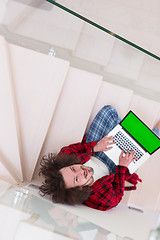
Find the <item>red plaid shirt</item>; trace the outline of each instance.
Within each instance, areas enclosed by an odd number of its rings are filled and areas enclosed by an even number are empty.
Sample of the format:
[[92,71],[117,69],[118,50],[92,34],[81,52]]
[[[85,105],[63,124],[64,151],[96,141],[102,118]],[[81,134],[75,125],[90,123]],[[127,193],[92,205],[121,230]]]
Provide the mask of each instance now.
[[[136,185],[138,181],[141,181],[136,173],[132,174],[130,174],[127,167],[122,166],[118,165],[116,168],[116,172],[115,174],[107,175],[101,178],[94,182],[94,183],[90,188],[90,195],[88,199],[84,204],[92,208],[93,208],[104,211],[112,208],[116,206],[121,200],[124,193],[124,190],[131,190],[136,189]],[[60,154],[62,153],[71,154],[75,154],[80,158],[81,164],[83,164],[89,160],[90,158],[94,153],[91,152],[92,148],[98,143],[96,142],[89,142],[91,143],[81,142],[83,143],[78,143],[70,145],[61,149]],[[125,180],[126,180],[134,185],[133,187],[125,187]]]

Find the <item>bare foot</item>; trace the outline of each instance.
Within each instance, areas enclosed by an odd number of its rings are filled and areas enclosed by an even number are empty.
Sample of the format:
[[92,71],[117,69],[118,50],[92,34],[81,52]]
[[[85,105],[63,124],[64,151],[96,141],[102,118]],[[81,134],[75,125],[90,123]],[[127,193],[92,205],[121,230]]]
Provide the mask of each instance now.
[[160,120],[159,120],[156,125],[155,128],[158,128],[160,131]]

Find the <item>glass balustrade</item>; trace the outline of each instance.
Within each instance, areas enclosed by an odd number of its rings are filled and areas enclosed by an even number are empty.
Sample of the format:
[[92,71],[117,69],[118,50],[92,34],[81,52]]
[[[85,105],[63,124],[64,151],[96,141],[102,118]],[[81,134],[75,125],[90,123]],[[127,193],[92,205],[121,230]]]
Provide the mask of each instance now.
[[20,45],[54,56],[68,60],[72,66],[102,75],[104,81],[110,82],[116,84],[132,89],[135,93],[160,102],[160,71],[159,40],[160,36],[158,24],[159,16],[159,10],[155,5],[160,3],[152,3],[149,1],[144,5],[141,3],[133,3],[123,0],[123,4],[119,1],[113,2],[109,1],[86,1],[80,0],[76,2],[72,0],[67,1],[39,0],[35,1],[31,0],[11,0],[6,3],[6,8],[5,13],[1,21],[0,33],[5,36],[8,40]]

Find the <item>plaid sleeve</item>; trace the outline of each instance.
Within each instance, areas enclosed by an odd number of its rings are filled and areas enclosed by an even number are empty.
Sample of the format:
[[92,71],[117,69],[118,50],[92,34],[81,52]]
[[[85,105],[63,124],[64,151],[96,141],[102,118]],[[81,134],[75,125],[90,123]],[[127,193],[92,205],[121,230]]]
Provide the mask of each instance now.
[[104,211],[110,209],[114,207],[121,201],[125,188],[125,173],[127,169],[126,167],[121,166],[117,166],[116,170],[116,174],[108,175],[110,176],[105,176],[97,180],[92,186],[90,195],[88,199],[84,204],[92,208],[93,208]]
[[125,180],[134,185],[132,186],[125,187],[125,190],[136,190],[136,185],[139,183],[137,182],[141,182],[143,181],[139,178],[138,174],[135,173],[131,174],[130,173],[128,169],[127,170],[125,176]]
[[97,142],[93,142],[85,143],[87,142],[83,142],[81,143],[71,144],[71,145],[64,147],[61,149],[59,154],[64,154],[62,153],[71,154],[76,154],[79,158],[81,162],[81,164],[83,164],[89,160],[90,158],[94,153],[91,152],[92,148],[97,144]]

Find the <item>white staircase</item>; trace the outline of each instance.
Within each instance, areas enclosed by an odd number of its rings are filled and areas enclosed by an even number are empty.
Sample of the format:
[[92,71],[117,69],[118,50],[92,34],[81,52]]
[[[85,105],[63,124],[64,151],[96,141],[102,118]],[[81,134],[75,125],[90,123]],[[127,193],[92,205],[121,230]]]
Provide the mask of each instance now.
[[[103,106],[107,104],[113,105],[118,111],[121,118],[126,114],[129,109],[134,110],[144,121],[148,125],[152,128],[160,118],[160,103],[134,94],[132,90],[103,81],[102,76],[78,69],[70,66],[69,62],[8,43],[3,37],[0,37],[0,82],[1,86],[0,91],[0,104],[1,110],[0,133],[0,179],[17,186],[21,186],[29,183],[32,181],[41,184],[41,180],[38,176],[39,164],[42,156],[51,152],[58,152],[62,146],[81,141],[84,134],[98,110]],[[137,171],[143,182],[138,185],[138,190],[125,193],[122,203],[118,208],[121,214],[121,207],[128,211],[127,205],[134,205],[138,209],[146,209],[150,211],[160,210],[160,191],[158,183],[160,182],[159,168],[160,166],[160,149]],[[84,206],[71,208],[64,206],[67,210],[72,211],[78,215],[87,217],[89,221],[94,219],[94,223],[106,228],[109,226],[104,222],[110,217],[114,216],[114,211],[107,215],[98,211],[88,208]],[[99,222],[98,218],[94,218],[96,214],[105,221]]]

